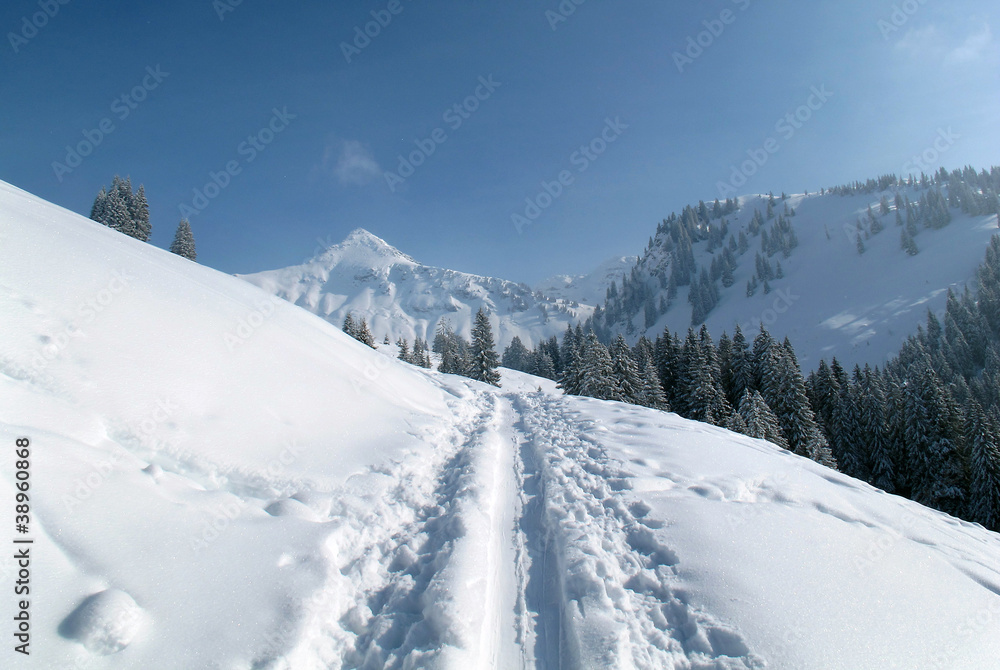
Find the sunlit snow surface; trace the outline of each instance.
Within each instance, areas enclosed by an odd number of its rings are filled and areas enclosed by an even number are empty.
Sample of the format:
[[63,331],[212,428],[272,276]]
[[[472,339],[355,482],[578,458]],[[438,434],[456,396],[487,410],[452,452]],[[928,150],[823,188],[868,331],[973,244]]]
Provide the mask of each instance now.
[[[32,439],[32,656],[14,659],[10,643],[0,653],[0,667],[296,669],[355,667],[548,668],[993,668],[1000,657],[1000,537],[887,494],[763,443],[652,410],[560,395],[551,382],[506,370],[502,390],[404,365],[353,341],[327,322],[248,284],[121,235],[0,183],[0,442],[0,499],[13,505],[13,443],[20,435]],[[0,592],[12,594],[13,551],[0,557]]]
[[[948,287],[961,294],[967,284],[974,289],[975,270],[982,261],[991,236],[999,233],[996,215],[969,217],[952,208],[953,221],[944,229],[925,229],[921,223],[915,240],[920,252],[910,257],[901,249],[901,229],[895,223],[895,212],[879,217],[884,230],[863,240],[864,254],[857,253],[858,217],[866,218],[869,205],[877,215],[882,194],[892,203],[894,192],[889,192],[843,196],[831,194],[790,195],[786,201],[777,200],[775,219],[768,221],[761,231],[769,231],[786,204],[796,212],[789,220],[800,243],[786,259],[780,252],[769,258],[773,268],[779,261],[785,277],[770,281],[772,291],[766,295],[761,285],[752,297],[746,297],[746,284],[756,272],[756,256],[761,250],[761,237],[748,234],[749,251],[738,258],[733,287],[722,290],[720,302],[704,320],[714,338],[740,324],[745,336],[752,339],[762,324],[779,340],[788,337],[805,372],[815,368],[821,359],[836,357],[849,370],[856,364],[882,365],[898,352],[903,341],[925,322],[928,309],[942,314]],[[691,324],[692,308],[688,300],[689,288],[680,289],[672,307],[648,330],[651,337],[661,333],[665,325],[683,335]],[[768,196],[742,196],[740,210],[728,217],[732,235],[747,230],[755,210],[765,216]],[[654,249],[641,260],[640,277],[665,262],[661,249]],[[695,258],[700,267],[709,268],[713,259],[705,241],[694,245]],[[634,317],[636,338],[645,325],[642,312]],[[915,202],[924,191],[907,187],[902,191]]]

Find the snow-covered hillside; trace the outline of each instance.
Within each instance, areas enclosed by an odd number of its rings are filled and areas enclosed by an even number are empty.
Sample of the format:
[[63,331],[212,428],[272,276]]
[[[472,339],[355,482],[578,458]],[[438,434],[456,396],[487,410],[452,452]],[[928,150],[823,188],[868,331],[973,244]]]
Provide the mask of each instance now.
[[[761,251],[763,237],[747,231],[755,211],[766,217],[769,196],[740,197],[740,210],[725,216],[729,223],[727,236],[747,235],[749,250],[736,256],[732,287],[720,287],[719,302],[703,321],[716,337],[738,325],[752,338],[762,323],[778,339],[789,337],[805,371],[815,367],[821,358],[837,357],[849,370],[855,364],[880,365],[897,352],[902,342],[926,321],[927,309],[942,314],[948,287],[961,292],[973,276],[991,236],[998,233],[997,216],[968,216],[952,208],[953,221],[942,229],[920,229],[915,239],[919,253],[912,257],[901,249],[901,227],[895,224],[894,190],[845,196],[829,193],[797,194],[776,202],[775,219],[765,220],[762,230],[767,234],[786,207],[796,215],[787,217],[799,242],[786,258],[780,251],[769,258],[772,268],[780,261],[783,277],[770,280],[771,293],[765,293],[761,284],[752,297],[747,297],[747,284],[756,273],[756,257]],[[671,254],[666,234],[658,234],[640,259],[633,274],[636,285],[643,285],[649,292],[617,315],[612,331],[623,331],[633,341],[644,333],[652,339],[666,326],[682,335],[693,323],[688,286],[681,286],[665,313],[660,311],[671,271]],[[709,241],[694,241],[693,254],[699,269],[708,269],[729,241],[723,238],[721,247],[709,252]],[[867,212],[870,205],[883,229],[879,233],[868,235]],[[917,188],[900,186],[897,190],[916,202],[924,192]],[[879,214],[881,196],[888,197],[890,213]],[[865,253],[858,254],[857,237],[861,235]],[[648,316],[645,303],[656,311]]]
[[593,314],[593,307],[537,294],[524,284],[422,265],[369,232],[358,228],[342,242],[323,251],[303,265],[239,276],[270,293],[305,308],[339,326],[349,311],[357,318],[365,318],[378,342],[387,334],[392,342],[401,337],[411,341],[416,337],[431,341],[440,322],[446,318],[458,334],[469,338],[474,317],[480,307],[485,307],[490,314],[500,347],[505,346],[517,335],[526,343],[535,344],[554,335],[561,335],[568,325]]
[[638,260],[638,256],[617,256],[609,259],[587,274],[579,275],[556,275],[543,280],[535,285],[534,290],[550,298],[576,302],[588,305],[598,305],[603,304],[608,289],[613,282],[620,283],[622,279],[634,266]]
[[[0,442],[0,501],[14,510],[16,438],[30,438],[31,637],[30,658],[0,650],[2,667],[120,669],[518,668],[778,669],[991,668],[1000,655],[1000,536],[869,487],[768,444],[654,410],[557,394],[550,382],[506,371],[501,389],[408,366],[356,342],[323,320],[242,281],[146,245],[0,182]],[[0,560],[0,589],[11,617],[16,564],[9,549]]]

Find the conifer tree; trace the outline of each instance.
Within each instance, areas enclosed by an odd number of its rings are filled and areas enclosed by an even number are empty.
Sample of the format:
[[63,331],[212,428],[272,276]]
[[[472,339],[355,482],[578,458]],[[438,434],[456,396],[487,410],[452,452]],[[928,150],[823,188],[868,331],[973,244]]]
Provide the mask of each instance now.
[[737,407],[741,404],[744,393],[755,388],[754,373],[754,367],[750,355],[749,346],[739,325],[737,325],[734,332],[729,359],[728,374],[723,376],[723,387],[732,406]]
[[500,386],[500,375],[497,369],[499,365],[499,359],[495,349],[492,328],[489,319],[484,310],[480,308],[476,315],[472,335],[471,360],[469,370],[469,376],[473,379],[495,386]]
[[556,371],[552,359],[546,350],[540,346],[531,356],[531,366],[530,373],[543,378],[552,379],[556,379]]
[[119,189],[113,188],[108,194],[105,200],[104,217],[102,223],[112,229],[127,234],[131,228],[131,224],[126,203],[123,199]]
[[342,328],[343,332],[352,337],[356,338],[357,328],[353,316],[351,312],[347,312],[343,322]]
[[608,400],[616,399],[617,393],[615,385],[611,358],[607,349],[597,338],[593,330],[587,333],[582,347],[579,377],[579,395]]
[[441,362],[438,368],[441,373],[465,375],[468,373],[468,366],[462,354],[462,350],[459,341],[459,337],[452,332],[451,335],[444,340],[441,351]]
[[1000,448],[997,441],[999,427],[997,421],[1000,415],[995,407],[992,420],[986,417],[980,405],[973,400],[966,429],[966,444],[970,454],[971,476],[968,518],[993,531],[1000,531]]
[[103,186],[95,198],[90,215],[90,218],[95,221],[100,223],[104,223],[105,217],[107,194],[106,190]]
[[132,237],[137,237],[137,231],[136,222],[134,216],[135,211],[134,200],[134,196],[131,184],[130,177],[126,177],[124,180],[117,176],[113,179],[112,189],[118,193],[118,196],[126,208],[126,216],[121,226],[118,230]]
[[138,192],[133,192],[130,179],[123,179],[116,175],[112,181],[111,187],[107,189],[102,188],[96,197],[90,213],[90,218],[118,231],[147,242],[151,232],[148,207],[145,194],[144,186],[140,185]]
[[376,349],[374,338],[364,317],[363,317],[357,326],[355,336],[354,334],[355,339],[372,348]]
[[171,245],[169,250],[174,253],[192,261],[196,261],[196,253],[194,237],[187,219],[182,219],[180,222],[176,231],[174,240]]
[[901,248],[910,256],[914,256],[918,254],[919,250],[913,237],[906,228],[903,228],[901,232]]
[[755,390],[746,390],[739,406],[739,414],[745,425],[744,434],[754,438],[766,440],[782,448],[788,449],[788,444],[780,428],[778,419],[766,403],[759,392]]
[[858,390],[855,385],[848,383],[840,389],[839,400],[832,414],[832,438],[831,445],[841,471],[850,476],[864,479],[865,473],[864,463],[866,459],[863,452],[862,437],[862,425],[859,408]]
[[612,365],[612,372],[614,387],[614,399],[633,404],[639,404],[641,384],[637,365],[632,356],[631,351],[622,335],[618,335],[609,349]]
[[503,352],[502,363],[503,367],[524,372],[530,372],[533,362],[531,354],[523,344],[519,336],[514,336],[511,342]]
[[432,362],[430,356],[429,349],[426,341],[416,337],[413,350],[411,355],[411,359],[414,364],[424,368],[429,369],[432,367]]
[[563,358],[563,368],[558,380],[557,387],[563,390],[566,395],[582,395],[580,390],[583,364],[582,351],[575,347],[573,347],[560,353]]
[[895,466],[892,456],[889,431],[885,415],[887,400],[880,377],[877,372],[870,371],[866,366],[860,391],[860,416],[862,428],[862,436],[867,454],[866,479],[876,486],[890,493],[894,492]]
[[643,406],[665,411],[669,411],[669,404],[667,400],[651,354],[647,348],[639,349],[639,386],[637,402]]
[[962,466],[955,442],[955,426],[950,412],[951,401],[939,378],[928,365],[923,365],[921,371],[913,374],[906,395],[906,438],[913,499],[922,504],[953,514],[960,514],[963,510],[965,499]]
[[151,228],[148,205],[145,194],[144,185],[140,185],[137,192],[130,198],[129,205],[129,214],[132,221],[132,236],[141,241],[148,242],[151,234]]

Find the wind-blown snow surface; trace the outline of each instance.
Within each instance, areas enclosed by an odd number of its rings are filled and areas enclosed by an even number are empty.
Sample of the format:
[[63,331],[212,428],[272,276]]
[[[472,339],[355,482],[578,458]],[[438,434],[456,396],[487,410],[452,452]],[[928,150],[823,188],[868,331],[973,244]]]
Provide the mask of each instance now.
[[635,265],[638,260],[638,256],[617,256],[609,259],[587,274],[579,275],[557,275],[541,281],[533,288],[538,292],[548,297],[581,303],[588,305],[600,305],[604,303],[607,290],[614,281],[620,285],[622,279]]
[[[131,239],[0,183],[0,442],[0,499],[13,503],[13,439],[32,439],[32,656],[15,659],[11,643],[0,652],[2,667],[190,669],[449,668],[990,668],[1000,656],[1000,537],[887,494],[760,441],[643,408],[559,395],[549,382],[505,370],[502,389],[409,367],[355,342],[321,319],[237,280]],[[0,561],[0,591],[12,594],[13,565],[8,551]]]
[[349,311],[357,318],[365,318],[378,342],[388,335],[392,343],[401,336],[411,342],[416,337],[432,340],[441,320],[448,320],[456,332],[469,339],[476,311],[483,306],[491,316],[499,347],[505,347],[517,335],[529,348],[554,335],[562,335],[567,325],[584,319],[593,313],[593,306],[576,304],[570,300],[554,299],[533,291],[525,285],[504,280],[422,265],[364,229],[356,229],[342,243],[329,247],[301,265],[239,276],[270,293],[303,307],[340,327]]

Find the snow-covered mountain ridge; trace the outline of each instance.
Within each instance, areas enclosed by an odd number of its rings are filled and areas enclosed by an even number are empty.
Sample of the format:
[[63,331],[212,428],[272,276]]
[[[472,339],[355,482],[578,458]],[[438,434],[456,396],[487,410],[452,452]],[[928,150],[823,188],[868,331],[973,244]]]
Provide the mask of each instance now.
[[[31,441],[32,646],[29,660],[0,652],[5,667],[117,669],[258,668],[304,670],[354,667],[736,669],[991,668],[1000,654],[1000,536],[876,489],[770,445],[656,410],[562,395],[546,380],[505,370],[501,389],[409,366],[355,342],[332,325],[249,284],[144,244],[0,182],[0,441],[0,499],[15,499],[15,439]],[[12,594],[18,569],[9,551],[0,560],[0,589]]]
[[640,257],[634,256],[617,256],[607,260],[589,273],[578,275],[555,275],[537,283],[533,288],[538,292],[551,298],[574,301],[588,305],[598,305],[603,304],[608,289],[612,283],[620,283],[623,277],[632,269]]
[[[973,277],[991,236],[999,232],[996,214],[965,213],[952,203],[950,224],[929,228],[922,218],[911,225],[908,218],[921,218],[928,206],[919,204],[935,187],[899,183],[869,192],[800,194],[774,199],[769,216],[770,195],[752,195],[739,198],[739,211],[713,216],[711,203],[699,217],[697,208],[691,209],[696,235],[680,232],[683,216],[662,223],[624,284],[619,283],[611,300],[601,305],[594,322],[604,339],[619,331],[634,343],[643,333],[652,339],[666,327],[681,333],[704,322],[716,337],[738,325],[752,338],[762,324],[778,339],[789,337],[805,370],[813,369],[821,359],[835,356],[847,367],[884,364],[926,318],[928,308],[940,316],[949,287],[960,293]],[[679,253],[693,266],[691,285],[671,281]],[[912,255],[904,251],[901,238],[911,229],[918,254]],[[702,269],[714,295],[702,299]],[[895,201],[897,195],[913,202],[913,215]],[[771,275],[766,288],[761,277],[762,261]],[[729,254],[729,278],[721,276]],[[703,303],[702,316],[696,316],[695,302]],[[782,220],[791,233],[776,230]],[[697,300],[692,300],[692,289],[700,291]],[[1000,171],[994,168],[990,178],[997,179]],[[723,217],[728,225],[721,231]]]
[[482,307],[490,314],[500,347],[505,346],[516,336],[530,344],[562,333],[569,324],[586,318],[593,313],[593,307],[569,300],[549,297],[515,282],[423,265],[366,230],[356,229],[341,243],[329,247],[301,265],[239,276],[270,293],[302,307],[340,326],[348,313],[366,320],[378,342],[387,335],[392,342],[401,337],[412,342],[415,337],[431,340],[442,321],[447,320],[458,334],[468,338],[475,313]]

